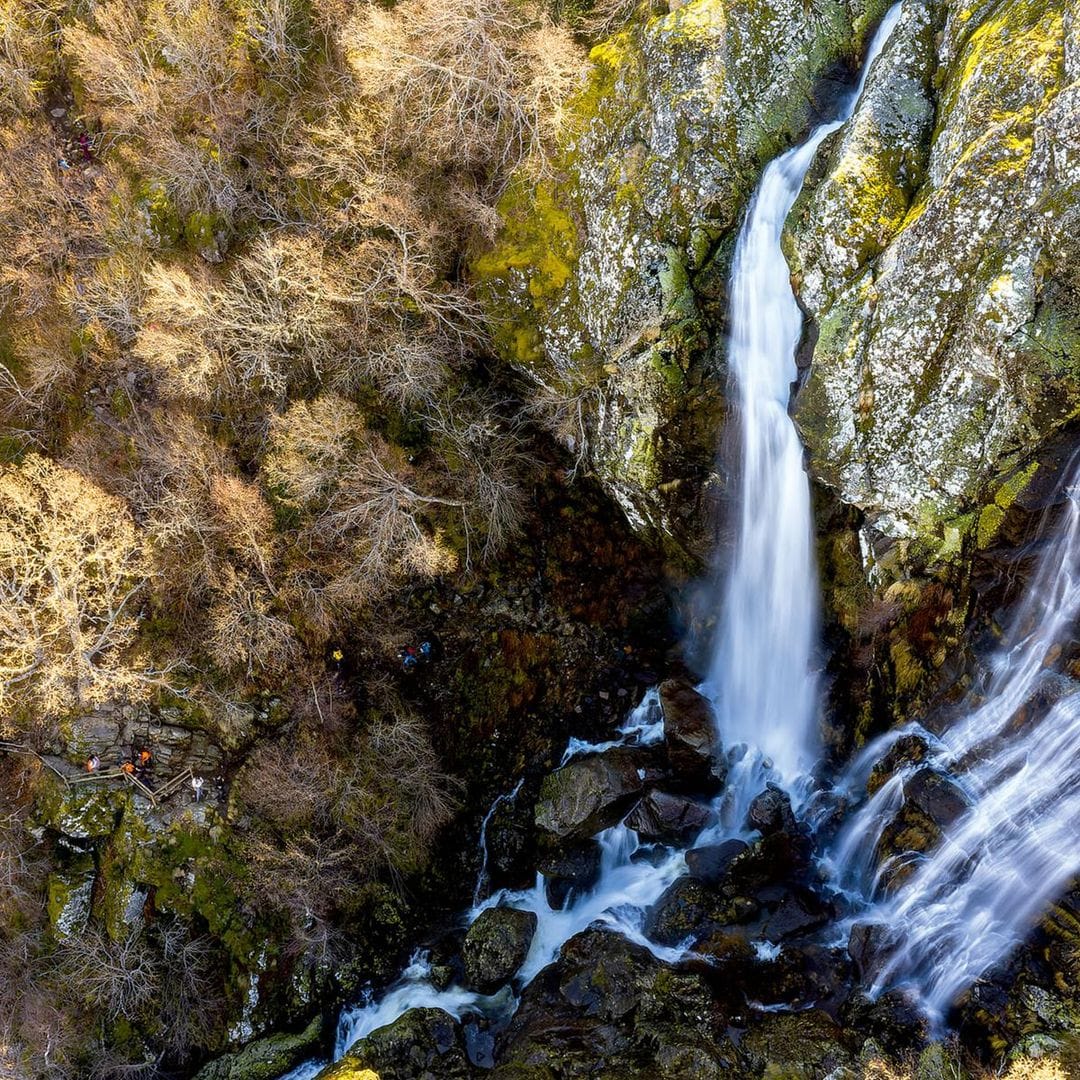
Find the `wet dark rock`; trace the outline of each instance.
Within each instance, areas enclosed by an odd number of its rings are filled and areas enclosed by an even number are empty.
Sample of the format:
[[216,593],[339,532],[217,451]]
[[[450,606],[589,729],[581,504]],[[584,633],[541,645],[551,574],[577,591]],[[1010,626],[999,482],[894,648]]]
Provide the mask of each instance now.
[[594,839],[549,855],[539,862],[538,871],[545,876],[545,893],[549,904],[556,909],[562,909],[571,892],[582,893],[592,888],[599,878],[601,863],[601,849]]
[[797,831],[797,824],[793,814],[789,795],[775,784],[769,783],[765,790],[756,796],[750,805],[747,818],[748,827],[758,830],[764,837],[780,832],[791,834]]
[[727,894],[739,893],[752,894],[765,887],[797,878],[805,872],[809,864],[811,853],[810,840],[802,834],[793,834],[778,832],[761,838],[751,843],[731,860],[721,886]]
[[906,734],[897,739],[873,766],[867,784],[867,794],[872,796],[901,768],[923,762],[929,754],[929,746],[925,737],[917,734]]
[[768,917],[763,928],[762,935],[767,941],[778,942],[801,935],[825,925],[835,915],[834,908],[808,889],[797,888],[786,892],[775,909]]
[[725,782],[727,770],[712,708],[708,701],[687,682],[672,679],[660,684],[659,693],[664,722],[664,739],[672,771],[676,778],[690,787],[712,792],[720,790]]
[[490,993],[509,980],[524,962],[536,930],[538,920],[535,913],[512,908],[495,907],[484,910],[470,928],[465,938],[463,949],[466,979],[469,986],[483,993]]
[[686,796],[657,791],[651,791],[643,798],[625,819],[626,826],[635,831],[643,841],[659,841],[682,845],[688,843],[704,829],[716,823],[716,814],[709,807]]
[[969,801],[959,786],[949,778],[929,767],[925,767],[918,770],[903,783],[904,801],[913,805],[941,829],[951,824],[969,808]]
[[733,860],[748,849],[746,842],[736,839],[730,839],[717,844],[704,846],[687,851],[686,860],[690,876],[703,884],[716,886],[723,881]]
[[856,923],[850,931],[847,949],[849,956],[855,965],[861,981],[866,982],[872,978],[882,959],[883,950],[887,947],[889,939],[888,929],[882,923]]
[[525,990],[520,1009],[497,1045],[495,1080],[549,1080],[553,1077],[617,1077],[621,1080],[655,1080],[659,1077],[730,1078],[735,1061],[734,1049],[715,1033],[724,1029],[723,1018],[702,975],[685,967],[668,965],[656,959],[649,951],[612,932],[592,928],[566,942],[558,959]]
[[617,823],[623,816],[643,790],[644,782],[636,756],[627,749],[617,748],[605,752],[573,760],[544,778],[535,812],[535,820],[538,827],[553,837],[561,839],[583,839]]
[[775,957],[755,964],[744,977],[747,996],[762,1004],[769,1005],[783,1004],[793,1008],[802,1008],[812,1004],[822,1005],[836,1001],[846,993],[852,972],[851,962],[843,950],[814,945],[795,946],[786,944]]
[[700,939],[719,928],[753,920],[759,912],[759,905],[754,899],[744,896],[728,896],[704,886],[693,878],[683,877],[674,882],[647,912],[644,927],[645,934],[651,940],[661,945],[676,946]]
[[475,1073],[468,1059],[462,1029],[454,1018],[441,1009],[419,1008],[409,1010],[393,1023],[377,1030],[358,1042],[339,1062],[320,1074],[320,1080],[353,1080],[362,1069],[371,1069],[383,1080],[471,1080]]
[[879,865],[887,863],[884,880],[888,887],[895,887],[914,871],[914,861],[906,857],[910,853],[924,853],[937,846],[945,829],[968,809],[969,802],[957,784],[931,767],[924,765],[903,782],[904,803],[891,822],[883,830],[876,849],[876,859]]
[[743,980],[741,973],[748,969],[755,961],[756,955],[755,949],[748,939],[746,931],[732,928],[720,928],[707,934],[694,944],[692,952],[706,957],[715,965],[722,966],[727,974],[742,986]]

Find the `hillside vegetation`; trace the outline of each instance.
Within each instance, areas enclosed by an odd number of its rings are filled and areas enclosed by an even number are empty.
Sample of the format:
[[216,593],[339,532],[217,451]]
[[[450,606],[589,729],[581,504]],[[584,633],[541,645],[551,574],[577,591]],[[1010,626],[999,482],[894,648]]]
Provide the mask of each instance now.
[[[236,710],[253,704],[291,714],[290,737],[257,748],[233,788],[239,835],[209,857],[224,909],[252,902],[310,962],[337,959],[335,921],[364,904],[363,883],[416,870],[454,806],[458,787],[442,770],[424,720],[387,685],[373,687],[361,711],[335,689],[341,641],[379,634],[380,613],[403,587],[479,566],[516,536],[526,515],[532,465],[520,407],[483,370],[489,332],[462,268],[501,226],[495,206],[512,172],[544,175],[562,103],[578,81],[584,50],[542,7],[517,0],[407,0],[394,6],[339,0],[0,0],[0,738],[21,752],[0,758],[0,1073],[62,1077],[155,1075],[224,1045],[221,964],[243,952],[230,914],[215,926],[209,900],[167,903],[171,879],[162,871],[158,912],[110,922],[105,868],[140,858],[141,827],[127,812],[97,858],[93,919],[71,933],[53,909],[65,899],[35,838],[48,756],[77,754],[72,718],[131,705],[183,716],[224,745],[238,745]],[[65,866],[80,867],[88,849],[68,845]]]

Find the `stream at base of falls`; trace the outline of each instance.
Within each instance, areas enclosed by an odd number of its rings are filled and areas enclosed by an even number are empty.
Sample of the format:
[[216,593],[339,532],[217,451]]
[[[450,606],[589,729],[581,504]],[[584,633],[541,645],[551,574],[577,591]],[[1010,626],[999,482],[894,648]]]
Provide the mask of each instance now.
[[[711,705],[727,760],[727,782],[712,807],[714,821],[693,839],[693,848],[758,836],[747,824],[747,809],[768,783],[784,790],[796,815],[818,831],[817,875],[843,916],[821,931],[822,938],[844,946],[853,932],[867,939],[866,989],[872,996],[894,987],[906,988],[934,1024],[943,1021],[955,996],[1023,939],[1031,922],[1080,865],[1080,757],[1080,695],[1067,695],[1019,727],[1012,721],[1044,673],[1046,653],[1067,634],[1080,609],[1080,508],[1072,475],[1066,508],[980,691],[945,732],[934,735],[915,726],[891,732],[864,750],[830,783],[810,778],[819,760],[818,598],[809,486],[797,432],[787,412],[802,324],[780,243],[784,223],[821,142],[851,116],[874,61],[903,13],[897,4],[873,37],[859,84],[831,120],[766,168],[739,235],[732,272],[729,369],[741,432],[740,502],[735,548],[716,588],[720,625],[701,691]],[[612,929],[666,961],[680,961],[684,949],[651,941],[645,932],[647,912],[687,870],[686,848],[644,843],[624,822],[599,832],[600,866],[594,885],[569,892],[561,908],[551,906],[542,874],[530,889],[484,894],[487,884],[486,826],[497,805],[518,798],[521,784],[500,796],[484,821],[482,860],[472,908],[460,917],[465,928],[491,907],[512,907],[535,914],[537,928],[514,980],[488,996],[434,978],[430,958],[421,950],[394,984],[341,1012],[333,1060],[362,1038],[416,1007],[437,1007],[457,1018],[480,1014],[495,1029],[512,1016],[522,991],[573,936],[594,925]],[[878,859],[882,836],[911,792],[929,784],[937,793],[945,785],[953,812],[937,847],[899,865]],[[621,747],[653,747],[666,735],[663,712],[655,689],[629,715],[614,739],[595,745],[573,740],[562,763]],[[875,766],[898,747],[919,748],[897,764],[867,799],[867,783]],[[310,1061],[282,1080],[311,1080],[327,1063]],[[748,943],[766,959],[776,944],[763,936]],[[474,1062],[486,1065],[484,1045],[469,1045]]]

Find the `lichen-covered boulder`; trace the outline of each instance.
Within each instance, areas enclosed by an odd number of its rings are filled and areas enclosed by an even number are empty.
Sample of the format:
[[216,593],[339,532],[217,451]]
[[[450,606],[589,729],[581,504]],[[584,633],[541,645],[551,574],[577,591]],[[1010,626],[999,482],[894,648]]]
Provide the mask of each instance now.
[[496,1047],[494,1080],[552,1080],[556,1077],[598,1077],[623,1080],[726,1080],[734,1075],[735,1050],[724,1036],[724,1023],[705,979],[696,971],[664,964],[646,949],[613,932],[591,928],[565,942],[558,959],[525,989],[520,1007]]
[[528,953],[538,922],[535,912],[506,907],[497,907],[484,910],[473,923],[465,937],[463,951],[466,980],[471,987],[483,993],[490,993],[508,981],[519,970]]
[[918,542],[926,558],[955,555],[969,536],[983,546],[992,540],[1009,505],[1031,478],[1030,452],[1080,409],[1080,261],[1080,56],[1075,13],[1066,5],[1029,0],[908,6],[875,71],[853,119],[823,151],[819,166],[789,218],[787,246],[801,300],[811,314],[817,335],[809,378],[796,409],[817,475],[848,503],[861,508],[878,535]]
[[[208,1063],[196,1075],[195,1080],[274,1080],[299,1065],[314,1053],[323,1028],[323,1020],[320,1014],[300,1033],[282,1032],[254,1041],[235,1053],[224,1055]],[[352,1080],[365,1080],[361,1075]]]
[[684,517],[689,497],[710,474],[723,407],[720,358],[709,346],[725,308],[725,284],[734,228],[764,162],[808,127],[823,86],[816,81],[839,61],[853,59],[870,25],[887,6],[879,0],[689,0],[633,25],[593,49],[587,83],[568,107],[553,174],[538,183],[524,176],[511,186],[500,207],[506,226],[494,248],[474,260],[472,268],[486,302],[501,354],[544,388],[544,398],[635,525],[692,546],[701,520]]
[[713,845],[708,845],[692,849],[686,853],[686,861],[689,874],[692,878],[706,885],[717,885],[723,880],[730,865],[737,856],[749,848],[744,841],[732,838]]
[[416,1008],[408,1011],[391,1024],[376,1030],[355,1044],[343,1058],[318,1074],[317,1080],[369,1080],[373,1074],[379,1080],[436,1080],[470,1080],[475,1074],[466,1054],[464,1039],[459,1023],[446,1011],[435,1008]]
[[535,810],[536,825],[551,837],[562,839],[584,839],[618,822],[640,794],[645,783],[634,754],[620,747],[606,752],[572,760],[544,778]]
[[647,912],[644,927],[645,936],[660,945],[679,946],[700,939],[722,927],[748,922],[756,917],[760,909],[756,901],[746,896],[731,896],[705,886],[694,878],[684,877],[674,882]]

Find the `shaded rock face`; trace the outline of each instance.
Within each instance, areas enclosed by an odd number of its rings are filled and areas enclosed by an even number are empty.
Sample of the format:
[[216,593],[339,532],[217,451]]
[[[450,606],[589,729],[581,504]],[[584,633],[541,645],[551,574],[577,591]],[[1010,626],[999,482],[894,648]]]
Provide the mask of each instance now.
[[[692,0],[629,28],[593,49],[588,84],[568,109],[556,180],[513,186],[500,207],[506,227],[495,249],[473,263],[492,316],[501,353],[541,384],[566,417],[582,418],[592,465],[634,524],[702,550],[703,537],[685,510],[712,470],[716,434],[723,411],[719,359],[710,347],[711,333],[724,316],[724,284],[734,228],[762,165],[806,128],[829,88],[816,80],[855,56],[869,26],[887,7],[875,0],[816,0],[812,3]],[[567,433],[578,440],[583,432],[575,419]]]
[[593,839],[580,845],[576,845],[563,851],[549,854],[539,862],[538,868],[545,878],[545,894],[550,905],[556,910],[564,907],[571,894],[585,892],[592,888],[599,878],[601,866],[601,849]]
[[727,769],[711,706],[707,700],[685,681],[672,679],[664,682],[658,687],[664,725],[664,741],[671,769],[676,778],[688,786],[710,791],[718,791],[725,781]]
[[469,986],[483,993],[492,992],[511,978],[524,962],[536,930],[538,920],[535,913],[512,908],[495,907],[483,911],[470,928],[465,938],[463,952],[466,980]]
[[876,532],[890,538],[918,538],[932,551],[947,554],[969,536],[982,546],[993,538],[1012,499],[1030,478],[1025,455],[1073,415],[1080,400],[1080,308],[1076,300],[1080,212],[1080,57],[1074,12],[1061,5],[1012,0],[994,5],[908,5],[850,125],[822,149],[816,175],[789,217],[787,245],[801,298],[817,327],[809,379],[798,403],[798,419],[812,454],[812,468],[845,502],[862,508]]
[[467,1056],[461,1027],[456,1020],[443,1010],[432,1008],[418,1008],[406,1012],[394,1023],[375,1031],[360,1041],[338,1062],[318,1074],[318,1080],[371,1080],[364,1072],[369,1069],[381,1080],[470,1080],[474,1073]]
[[552,837],[560,839],[586,839],[620,821],[642,790],[644,781],[638,770],[644,771],[637,756],[629,751],[618,748],[606,752],[576,759],[545,777],[535,811],[536,825]]

